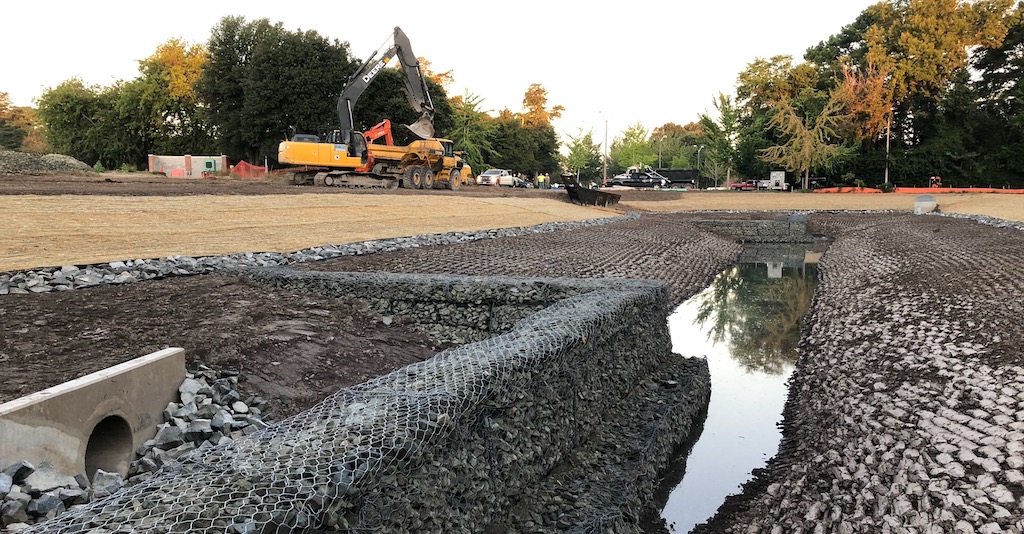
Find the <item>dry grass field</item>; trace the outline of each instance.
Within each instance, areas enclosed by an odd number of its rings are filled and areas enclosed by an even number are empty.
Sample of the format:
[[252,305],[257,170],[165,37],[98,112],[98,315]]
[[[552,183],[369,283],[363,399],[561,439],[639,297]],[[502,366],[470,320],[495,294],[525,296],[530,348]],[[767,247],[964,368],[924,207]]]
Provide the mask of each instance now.
[[[277,189],[241,191],[241,186],[226,185],[223,192],[206,184],[206,189],[164,191],[165,184],[145,184],[159,189],[143,189],[124,195],[125,184],[65,181],[37,195],[34,191],[12,191],[14,183],[0,187],[0,271],[180,255],[196,256],[265,251],[290,252],[313,246],[452,231],[468,231],[605,217],[629,210],[654,211],[746,210],[765,211],[790,210],[913,210],[916,195],[882,194],[813,194],[766,192],[689,192],[625,191],[617,210],[570,205],[565,194],[557,191],[508,190],[476,187],[457,192],[431,191],[421,194],[404,190],[366,194],[316,190]],[[936,197],[943,212],[987,215],[1024,222],[1024,195],[978,194],[944,194]],[[34,179],[32,187],[51,187]]]

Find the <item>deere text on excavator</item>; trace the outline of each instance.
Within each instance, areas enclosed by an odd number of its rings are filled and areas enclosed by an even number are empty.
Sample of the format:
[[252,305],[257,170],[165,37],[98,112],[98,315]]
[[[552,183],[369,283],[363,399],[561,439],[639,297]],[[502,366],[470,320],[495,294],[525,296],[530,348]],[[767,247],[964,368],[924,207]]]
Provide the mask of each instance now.
[[[337,105],[339,127],[323,135],[297,134],[279,145],[278,162],[293,166],[293,183],[300,184],[358,187],[411,188],[431,188],[442,185],[452,190],[469,183],[472,169],[456,154],[452,140],[434,138],[433,118],[434,108],[418,61],[404,32],[396,26],[392,44],[378,60],[378,51],[359,67],[346,83]],[[354,128],[353,110],[359,97],[391,59],[397,55],[405,75],[405,94],[410,105],[421,117],[407,128],[420,138],[406,146],[393,145],[390,120],[385,120],[366,132],[357,132]],[[374,143],[383,138],[384,144]]]

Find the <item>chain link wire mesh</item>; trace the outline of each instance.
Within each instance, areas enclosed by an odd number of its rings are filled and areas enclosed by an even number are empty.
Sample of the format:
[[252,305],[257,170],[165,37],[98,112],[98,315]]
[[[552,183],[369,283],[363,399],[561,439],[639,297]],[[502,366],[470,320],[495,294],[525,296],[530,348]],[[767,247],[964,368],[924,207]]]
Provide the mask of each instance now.
[[[202,448],[165,467],[152,478],[22,532],[168,533],[375,532],[428,532],[479,531],[503,515],[526,489],[538,482],[601,424],[604,413],[623,397],[662,355],[669,354],[666,317],[669,295],[665,285],[641,281],[507,281],[484,283],[483,294],[503,296],[507,321],[517,317],[511,302],[520,306],[518,321],[508,331],[439,353],[435,357],[331,395],[312,408],[226,446]],[[440,288],[450,300],[463,287],[464,305],[488,306],[480,297],[482,279],[436,276],[389,276],[391,294],[418,295]],[[352,289],[350,274],[264,272],[250,275],[267,283],[287,283],[313,291]],[[364,291],[380,290],[381,276],[362,278]],[[435,319],[446,315],[435,307]]]

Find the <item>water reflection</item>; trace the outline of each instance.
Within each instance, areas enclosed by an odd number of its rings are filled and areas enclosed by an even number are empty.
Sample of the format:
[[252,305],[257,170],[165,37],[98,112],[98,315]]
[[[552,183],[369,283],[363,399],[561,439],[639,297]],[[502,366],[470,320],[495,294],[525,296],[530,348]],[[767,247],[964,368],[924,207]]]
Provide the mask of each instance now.
[[708,289],[698,297],[697,322],[707,333],[713,343],[728,343],[731,355],[747,371],[758,371],[770,374],[781,374],[786,364],[795,364],[802,320],[810,305],[816,283],[816,270],[813,263],[788,275],[783,262],[769,262],[765,264],[740,264],[719,276]]
[[762,467],[777,450],[781,435],[778,429],[787,392],[786,384],[795,364],[802,320],[810,304],[817,278],[816,264],[805,263],[804,250],[798,254],[758,256],[753,263],[739,264],[723,273],[703,292],[681,305],[669,318],[674,351],[687,356],[705,356],[708,360],[712,383],[711,398],[703,430],[687,456],[685,450],[670,473],[658,495],[668,495],[661,515],[674,532],[687,532],[712,516],[728,495],[737,493],[755,468]]

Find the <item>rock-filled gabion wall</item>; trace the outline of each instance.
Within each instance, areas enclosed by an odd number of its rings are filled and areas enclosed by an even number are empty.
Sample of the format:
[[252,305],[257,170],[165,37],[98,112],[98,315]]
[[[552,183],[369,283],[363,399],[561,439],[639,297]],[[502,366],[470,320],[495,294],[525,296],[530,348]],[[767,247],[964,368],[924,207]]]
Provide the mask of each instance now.
[[706,230],[733,236],[744,243],[800,243],[813,241],[813,237],[807,232],[806,215],[801,213],[776,215],[771,219],[749,220],[726,219],[722,220],[714,220],[710,219],[696,221],[697,225]]
[[[562,529],[582,524],[582,531],[624,531],[636,523],[641,492],[651,489],[659,463],[685,435],[672,439],[672,431],[685,427],[706,407],[710,387],[706,364],[672,355],[667,327],[668,293],[665,285],[643,281],[471,280],[455,276],[371,275],[362,280],[363,290],[389,288],[397,302],[433,286],[436,292],[457,300],[450,314],[468,311],[474,330],[493,329],[497,335],[445,351],[432,358],[330,396],[310,410],[225,445],[192,452],[148,480],[24,532],[293,532],[349,529],[380,532],[478,532],[497,524],[511,532]],[[535,515],[523,506],[563,501],[539,494],[551,472],[594,438],[601,440],[621,429],[607,422],[637,398],[654,396],[660,390],[678,401],[664,404],[659,418],[637,417],[648,437],[621,476],[606,481],[606,491],[578,496],[569,510]],[[288,285],[308,291],[348,291],[361,286],[347,274],[278,272],[249,274],[254,280]],[[509,309],[498,318],[476,316],[473,310],[496,300],[500,293]],[[454,331],[442,308],[435,307],[432,320],[442,335]],[[680,372],[656,384],[657,368],[675,360]],[[524,306],[519,314],[511,311],[516,299]],[[546,299],[548,305],[535,312],[534,307]],[[386,301],[385,289],[376,296]]]

